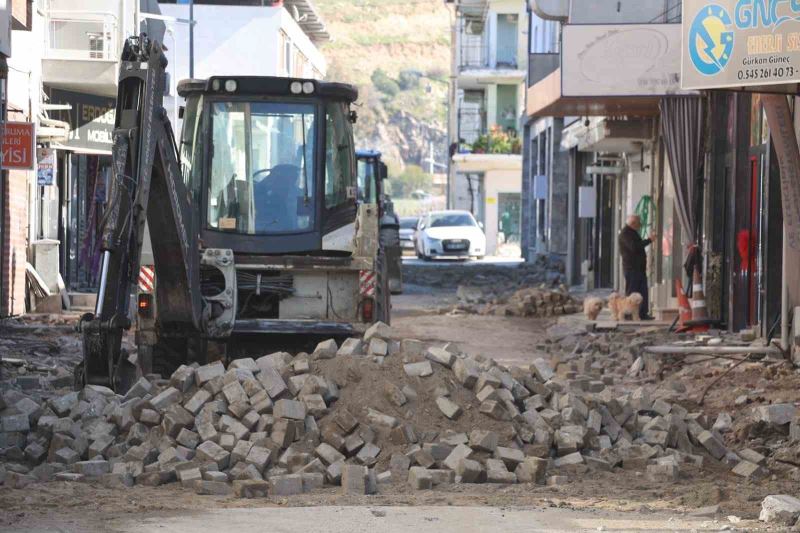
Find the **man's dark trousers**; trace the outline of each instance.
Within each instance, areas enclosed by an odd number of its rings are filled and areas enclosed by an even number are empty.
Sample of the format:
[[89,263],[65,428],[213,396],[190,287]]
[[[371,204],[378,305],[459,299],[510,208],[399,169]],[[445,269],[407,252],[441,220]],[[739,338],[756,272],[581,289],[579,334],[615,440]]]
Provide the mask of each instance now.
[[645,272],[629,271],[624,273],[626,285],[626,295],[628,296],[635,292],[640,294],[643,298],[640,308],[640,317],[643,318],[649,315],[649,295],[647,277]]

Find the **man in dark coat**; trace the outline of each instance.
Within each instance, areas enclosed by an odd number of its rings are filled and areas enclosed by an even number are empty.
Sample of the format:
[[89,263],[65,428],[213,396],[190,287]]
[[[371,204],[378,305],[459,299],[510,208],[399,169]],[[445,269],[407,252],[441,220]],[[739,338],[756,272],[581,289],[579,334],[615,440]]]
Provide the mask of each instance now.
[[647,278],[647,259],[646,248],[652,243],[655,233],[651,233],[649,239],[642,239],[639,233],[642,225],[639,215],[630,215],[627,220],[627,224],[621,231],[618,238],[620,251],[622,257],[624,274],[626,285],[625,291],[627,296],[633,293],[639,293],[643,298],[640,308],[640,315],[643,320],[652,320],[649,314],[649,290]]

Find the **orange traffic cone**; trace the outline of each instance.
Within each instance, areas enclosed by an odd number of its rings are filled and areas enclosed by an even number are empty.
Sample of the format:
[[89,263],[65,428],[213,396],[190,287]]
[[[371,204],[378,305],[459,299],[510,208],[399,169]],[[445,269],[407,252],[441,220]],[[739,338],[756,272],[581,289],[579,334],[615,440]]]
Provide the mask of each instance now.
[[695,266],[693,273],[693,285],[691,307],[691,320],[685,325],[690,326],[693,331],[708,331],[711,322],[709,319],[705,299],[701,274],[698,266]]
[[678,300],[679,314],[679,322],[676,331],[680,333],[689,329],[689,327],[685,325],[692,320],[692,312],[689,300],[686,295],[681,280],[676,278],[675,283],[676,292]]

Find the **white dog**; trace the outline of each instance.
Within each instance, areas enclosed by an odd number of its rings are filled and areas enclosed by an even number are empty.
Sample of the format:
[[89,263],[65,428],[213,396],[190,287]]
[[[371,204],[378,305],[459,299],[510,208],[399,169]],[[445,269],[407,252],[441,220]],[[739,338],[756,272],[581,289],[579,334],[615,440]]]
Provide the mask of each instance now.
[[603,303],[601,299],[596,297],[587,298],[583,301],[584,313],[587,319],[594,321],[596,319],[603,307]]
[[614,292],[608,297],[608,307],[612,315],[613,320],[617,321],[624,320],[632,320],[637,321],[641,320],[640,313],[640,307],[644,297],[639,293],[632,293],[626,297]]

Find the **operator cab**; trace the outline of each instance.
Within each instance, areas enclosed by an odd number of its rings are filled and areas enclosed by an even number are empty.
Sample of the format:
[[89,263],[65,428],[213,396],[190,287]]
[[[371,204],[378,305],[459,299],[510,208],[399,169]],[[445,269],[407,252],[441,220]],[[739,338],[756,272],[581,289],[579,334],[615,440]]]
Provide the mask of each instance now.
[[381,153],[373,150],[356,150],[357,168],[358,192],[358,199],[360,203],[380,204],[383,200],[383,181],[388,177],[388,172],[387,165],[381,159]]
[[357,90],[350,85],[303,79],[237,76],[181,81],[177,92],[186,99],[179,150],[182,172],[196,208],[193,212],[204,248],[231,248],[235,254],[276,255],[283,254],[346,255],[352,252],[348,239],[325,239],[332,233],[340,233],[355,222],[357,209],[357,188],[352,129],[356,118],[350,107],[357,97]]

